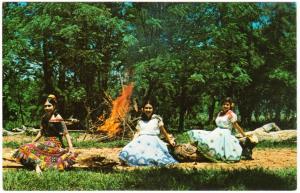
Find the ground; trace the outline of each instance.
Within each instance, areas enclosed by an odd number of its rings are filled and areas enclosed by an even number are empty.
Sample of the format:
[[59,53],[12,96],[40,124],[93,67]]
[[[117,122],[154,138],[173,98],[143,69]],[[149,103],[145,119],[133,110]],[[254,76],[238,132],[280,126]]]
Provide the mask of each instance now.
[[[265,149],[254,149],[253,154],[253,160],[241,160],[240,162],[227,164],[227,163],[194,162],[180,163],[169,167],[189,169],[207,169],[211,168],[218,169],[230,169],[228,170],[243,168],[251,168],[262,167],[266,169],[275,169],[293,167],[297,167],[297,155],[296,148],[269,148]],[[79,154],[77,162],[73,167],[86,168],[96,168],[109,167],[115,170],[128,170],[137,169],[134,167],[122,166],[119,161],[118,154],[122,148],[85,148],[83,149],[75,149]],[[14,162],[10,157],[13,150],[12,148],[3,148],[3,169],[10,169],[23,167],[21,165]],[[29,136],[17,136],[7,136],[3,137],[3,142],[16,141],[20,142],[23,141],[30,141],[31,137]]]

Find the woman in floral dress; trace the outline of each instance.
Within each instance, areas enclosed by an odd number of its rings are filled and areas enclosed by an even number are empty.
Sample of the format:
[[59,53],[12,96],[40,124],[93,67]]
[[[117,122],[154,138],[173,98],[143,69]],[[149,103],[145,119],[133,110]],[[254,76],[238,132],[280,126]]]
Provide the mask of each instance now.
[[222,110],[219,112],[215,122],[216,122],[217,128],[212,131],[196,130],[191,130],[187,132],[190,139],[192,143],[196,144],[198,151],[204,156],[210,160],[216,162],[236,162],[240,160],[242,153],[242,148],[240,144],[238,139],[234,136],[231,133],[232,128],[236,129],[237,131],[241,133],[243,137],[251,138],[251,136],[247,136],[237,122],[237,115],[232,111],[233,103],[231,98],[227,97],[222,103]]
[[160,131],[164,135],[170,145],[175,146],[174,138],[172,138],[170,134],[168,134],[164,127],[164,124],[162,119],[159,115],[153,114],[153,103],[149,100],[144,103],[142,110],[142,117],[138,122],[136,127],[137,131],[132,141],[123,148],[119,154],[119,158],[129,166],[161,166],[176,163],[178,162],[169,154],[166,143],[162,141],[159,137]]
[[[75,162],[77,155],[74,151],[70,136],[67,129],[66,125],[62,117],[56,112],[57,101],[55,95],[49,95],[44,105],[45,114],[43,115],[41,123],[41,129],[37,135],[31,143],[23,145],[18,148],[13,155],[17,162],[19,162],[26,166],[30,167],[34,167],[37,173],[41,173],[41,171],[47,168],[54,168],[59,170],[63,170],[72,166]],[[70,148],[64,149],[63,141],[63,135],[66,139],[69,147]],[[44,135],[45,139],[42,143],[36,142]]]

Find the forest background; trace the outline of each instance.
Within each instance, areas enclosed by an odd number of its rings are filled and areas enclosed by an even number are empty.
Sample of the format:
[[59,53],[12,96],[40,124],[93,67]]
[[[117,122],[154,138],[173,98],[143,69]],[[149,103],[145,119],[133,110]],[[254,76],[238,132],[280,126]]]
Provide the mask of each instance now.
[[92,2],[88,3],[61,3],[56,2],[40,3],[3,2],[3,71],[2,78],[3,127],[8,129],[22,125],[38,126],[43,109],[43,103],[47,95],[51,93],[58,97],[60,114],[66,118],[71,116],[80,120],[84,128],[88,128],[100,115],[109,116],[108,108],[105,102],[106,95],[116,98],[124,85],[134,82],[134,91],[130,101],[140,104],[145,97],[150,96],[156,97],[158,104],[157,113],[163,117],[168,129],[181,132],[194,128],[210,129],[214,127],[214,118],[219,110],[221,99],[228,95],[235,100],[235,109],[244,127],[251,129],[268,122],[276,122],[281,128],[296,129],[296,3],[257,3],[170,3],[166,2],[138,3],[121,2],[107,3]]

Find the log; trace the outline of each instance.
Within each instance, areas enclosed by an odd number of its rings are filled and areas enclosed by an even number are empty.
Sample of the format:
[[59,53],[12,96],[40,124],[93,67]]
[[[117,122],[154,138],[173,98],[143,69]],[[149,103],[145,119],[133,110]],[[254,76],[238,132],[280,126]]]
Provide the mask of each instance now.
[[[116,165],[121,165],[120,161],[118,157],[118,153],[120,152],[121,148],[97,148],[79,149],[75,148],[75,151],[79,154],[73,167],[78,168],[108,168],[112,167]],[[16,162],[14,158],[12,158],[12,155],[15,150],[9,149],[10,148],[5,148],[2,154],[3,165],[1,166],[4,168],[23,168],[24,166],[19,163]]]
[[[3,131],[2,135],[5,136],[9,136],[23,134],[25,133],[29,135],[37,135],[37,133],[41,130],[31,127],[27,127],[23,125],[19,128],[14,128],[10,131],[4,129],[1,131]],[[66,118],[65,122],[67,126],[67,127],[78,126],[80,122],[78,119],[75,119],[71,117],[67,119]],[[71,131],[70,129],[69,131]]]
[[189,143],[184,143],[186,144],[179,144],[175,146],[171,153],[175,158],[177,160],[180,162],[201,161],[207,160],[203,157],[197,150],[197,147]]
[[75,125],[80,123],[80,120],[70,117],[70,118],[64,120],[66,125],[69,126],[70,125],[74,125],[75,123]]
[[[297,136],[297,131],[295,130],[282,130],[274,123],[269,123],[252,131],[244,132],[248,135],[254,135],[257,137],[258,141],[258,143],[264,141],[270,141],[277,142],[289,140],[296,140]],[[236,134],[237,139],[238,138],[242,138],[242,135],[240,134]]]
[[3,136],[7,136],[16,135],[23,134],[25,133],[31,135],[36,135],[40,130],[41,129],[36,129],[32,127],[27,127],[23,125],[19,128],[14,128],[10,131],[3,129]]
[[3,131],[2,135],[5,136],[9,136],[21,134],[25,133],[25,131],[19,132],[14,132],[8,131],[4,129],[3,129],[2,133]]

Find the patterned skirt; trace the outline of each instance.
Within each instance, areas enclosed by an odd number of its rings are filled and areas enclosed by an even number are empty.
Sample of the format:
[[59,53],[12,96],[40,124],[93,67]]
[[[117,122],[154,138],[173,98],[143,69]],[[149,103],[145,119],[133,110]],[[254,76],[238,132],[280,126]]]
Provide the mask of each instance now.
[[140,136],[136,138],[133,140],[122,149],[119,155],[119,158],[131,166],[162,166],[170,164],[177,163],[177,161],[172,157],[168,151],[166,144],[155,135],[140,135]]
[[25,144],[21,146],[14,152],[13,157],[16,158],[16,161],[19,162],[28,167],[35,167],[37,163],[43,169],[50,168],[54,168],[59,170],[63,170],[71,167],[75,162],[76,157],[78,156],[77,153],[71,153],[66,149],[62,148],[62,144],[57,137],[50,137],[45,139],[45,141],[40,143],[33,143]]
[[240,146],[239,141],[235,136],[231,135],[231,131],[227,129],[216,128],[216,129],[212,131],[196,130],[191,130],[187,132],[190,139],[192,143],[195,143],[199,152],[204,156],[210,160],[216,162],[236,162],[240,160],[241,158],[242,151],[242,147]]

